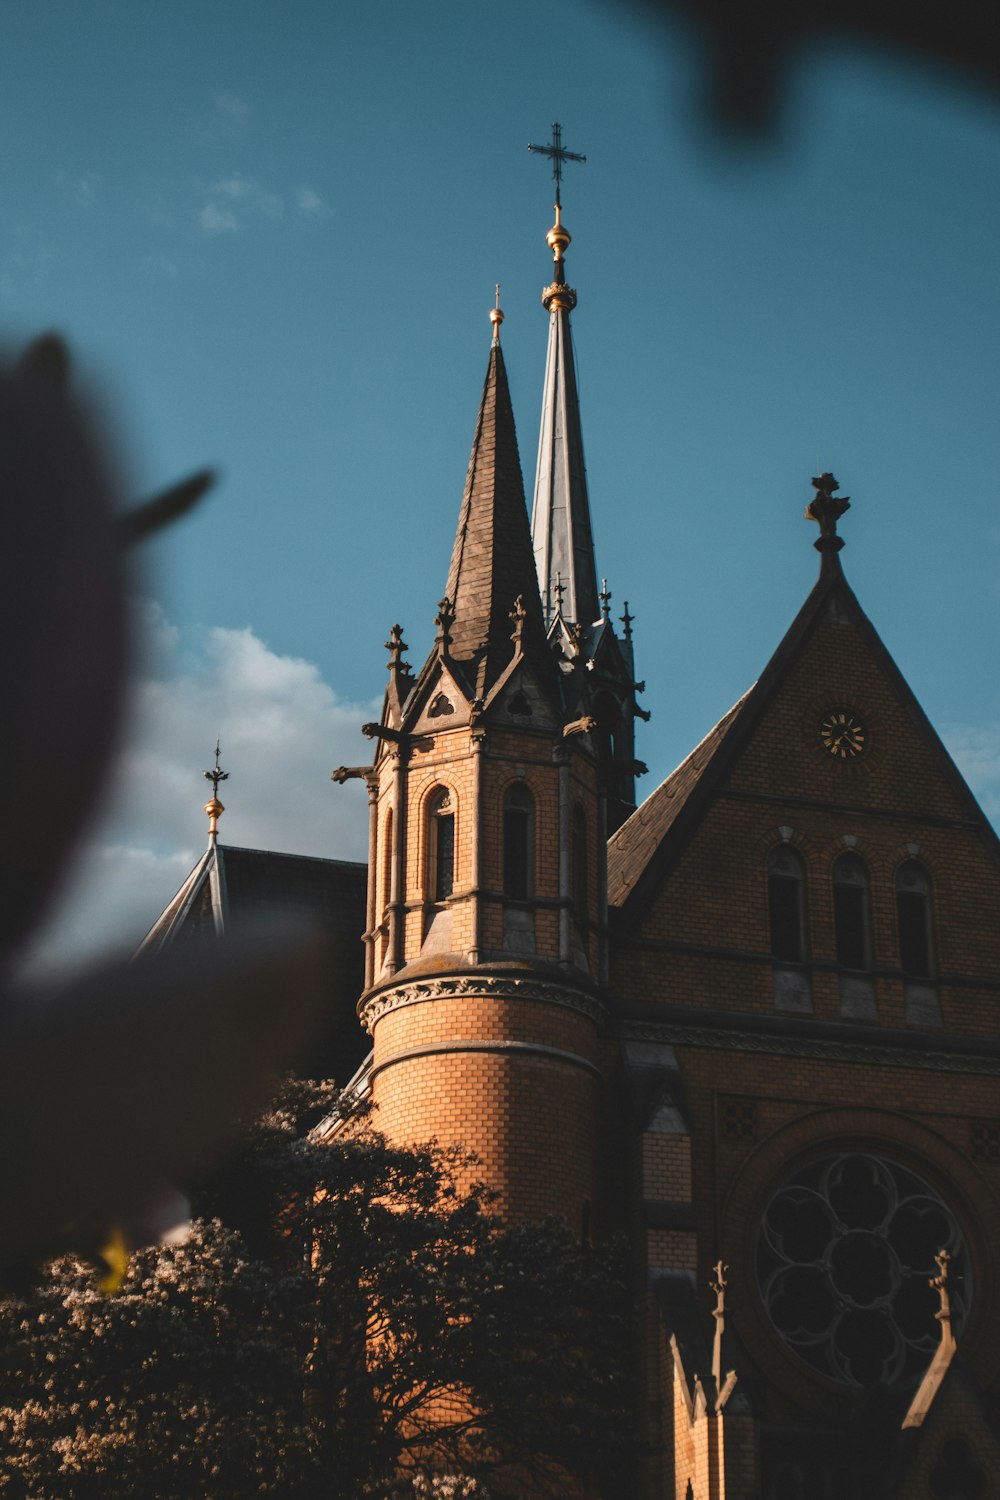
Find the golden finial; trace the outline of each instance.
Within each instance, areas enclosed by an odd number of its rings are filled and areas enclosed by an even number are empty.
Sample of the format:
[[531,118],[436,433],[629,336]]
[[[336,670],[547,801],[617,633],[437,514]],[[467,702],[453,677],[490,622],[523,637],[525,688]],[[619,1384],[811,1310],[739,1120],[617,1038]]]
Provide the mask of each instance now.
[[218,787],[220,782],[228,779],[229,773],[222,771],[219,760],[220,754],[220,741],[217,740],[215,755],[215,765],[213,770],[203,772],[204,777],[213,783],[213,797],[205,804],[204,809],[209,818],[209,840],[215,840],[217,836],[217,827],[218,819],[225,810],[224,806],[218,798]]
[[557,202],[555,206],[555,222],[546,235],[546,240],[553,252],[555,261],[561,272],[561,264],[565,251],[571,242],[571,235],[562,223],[561,216],[561,205]]
[[500,286],[498,282],[496,289],[495,307],[489,312],[489,318],[493,327],[493,345],[499,345],[500,341],[499,334],[500,326],[504,320],[504,315],[500,307]]

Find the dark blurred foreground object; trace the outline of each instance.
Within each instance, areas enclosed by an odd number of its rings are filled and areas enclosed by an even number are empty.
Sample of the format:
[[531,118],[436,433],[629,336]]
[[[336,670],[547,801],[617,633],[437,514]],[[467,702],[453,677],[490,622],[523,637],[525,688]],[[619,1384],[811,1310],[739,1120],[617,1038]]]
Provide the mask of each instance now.
[[201,472],[122,517],[113,503],[113,485],[93,424],[68,392],[68,355],[60,338],[50,335],[33,343],[15,370],[0,371],[0,675],[8,720],[0,754],[0,1267],[61,1248],[90,1249],[116,1221],[154,1212],[165,1181],[179,1181],[223,1135],[227,1120],[265,1098],[270,1077],[289,1064],[318,1012],[323,966],[319,944],[299,927],[151,960],[20,997],[9,984],[9,964],[50,902],[106,780],[119,727],[127,670],[123,550],[189,509],[212,483],[212,474]]
[[889,49],[898,60],[935,64],[959,79],[1000,95],[1000,7],[988,0],[912,0],[905,4],[900,0],[754,0],[630,0],[634,9],[669,20],[679,17],[692,24],[706,47],[709,72],[709,107],[717,122],[743,132],[762,132],[774,127],[780,115],[787,76],[803,50],[830,43],[853,42]]

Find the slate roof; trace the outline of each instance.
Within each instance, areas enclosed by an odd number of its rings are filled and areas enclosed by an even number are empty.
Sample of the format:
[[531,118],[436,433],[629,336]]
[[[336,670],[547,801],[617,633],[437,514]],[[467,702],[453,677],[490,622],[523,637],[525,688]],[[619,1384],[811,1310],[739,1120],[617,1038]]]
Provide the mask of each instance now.
[[357,1018],[356,1002],[364,986],[364,962],[361,938],[366,926],[367,870],[366,864],[234,847],[212,843],[141,943],[139,951],[154,950],[196,938],[220,936],[231,928],[251,926],[266,917],[306,917],[325,933],[331,943],[333,959],[327,1023],[305,1062],[308,1070],[316,1076],[330,1074],[345,1084],[370,1046]]
[[749,693],[743,696],[712,729],[691,753],[608,840],[608,906],[620,906],[627,897],[634,882],[640,876],[686,804],[748,698]]
[[546,681],[552,682],[556,670],[546,643],[512,407],[503,357],[498,343],[492,346],[470,459],[446,589],[456,615],[451,626],[450,657],[466,666],[477,696],[484,699],[513,656],[511,613],[516,599],[522,596],[527,613],[523,634],[525,654]]

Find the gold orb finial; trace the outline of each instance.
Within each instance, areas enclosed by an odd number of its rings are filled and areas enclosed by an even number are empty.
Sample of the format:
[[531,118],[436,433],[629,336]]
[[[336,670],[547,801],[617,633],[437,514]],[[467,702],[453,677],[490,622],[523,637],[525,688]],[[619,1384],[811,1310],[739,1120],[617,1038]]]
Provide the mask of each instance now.
[[490,321],[493,326],[493,345],[499,345],[500,340],[499,336],[500,326],[504,320],[504,315],[500,307],[500,286],[498,282],[495,288],[496,293],[495,300],[495,307],[489,311],[489,317]]
[[561,205],[557,202],[555,206],[555,222],[546,235],[546,241],[553,251],[554,259],[557,264],[562,261],[565,251],[571,242],[571,236],[561,221]]
[[224,806],[218,797],[219,783],[227,779],[229,774],[221,769],[220,762],[220,744],[217,739],[215,754],[215,765],[212,771],[204,771],[203,776],[213,784],[213,796],[204,806],[204,810],[209,818],[209,839],[214,840],[217,836],[218,819],[225,810]]

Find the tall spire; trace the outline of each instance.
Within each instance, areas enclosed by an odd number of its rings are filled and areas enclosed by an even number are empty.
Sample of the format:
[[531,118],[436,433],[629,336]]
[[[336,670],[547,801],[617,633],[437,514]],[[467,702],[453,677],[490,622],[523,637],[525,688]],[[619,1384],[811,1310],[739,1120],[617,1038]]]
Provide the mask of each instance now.
[[445,594],[453,614],[448,623],[449,655],[456,661],[470,664],[477,696],[484,697],[511,659],[510,613],[520,597],[525,611],[521,634],[525,651],[535,656],[544,675],[551,675],[551,654],[545,644],[541,611],[510,394],[498,330],[498,307],[490,314],[495,333],[479,412]]
[[[554,256],[554,279],[541,296],[550,317],[550,323],[531,529],[534,554],[547,628],[559,610],[557,587],[562,584],[562,613],[567,622],[588,625],[598,619],[598,591],[581,430],[575,366],[569,315],[576,303],[576,291],[566,283],[564,256],[572,238],[562,223],[558,176],[555,222],[546,237]],[[586,158],[563,151],[559,129],[554,125],[555,147],[542,149],[560,166],[564,158],[582,161]]]

